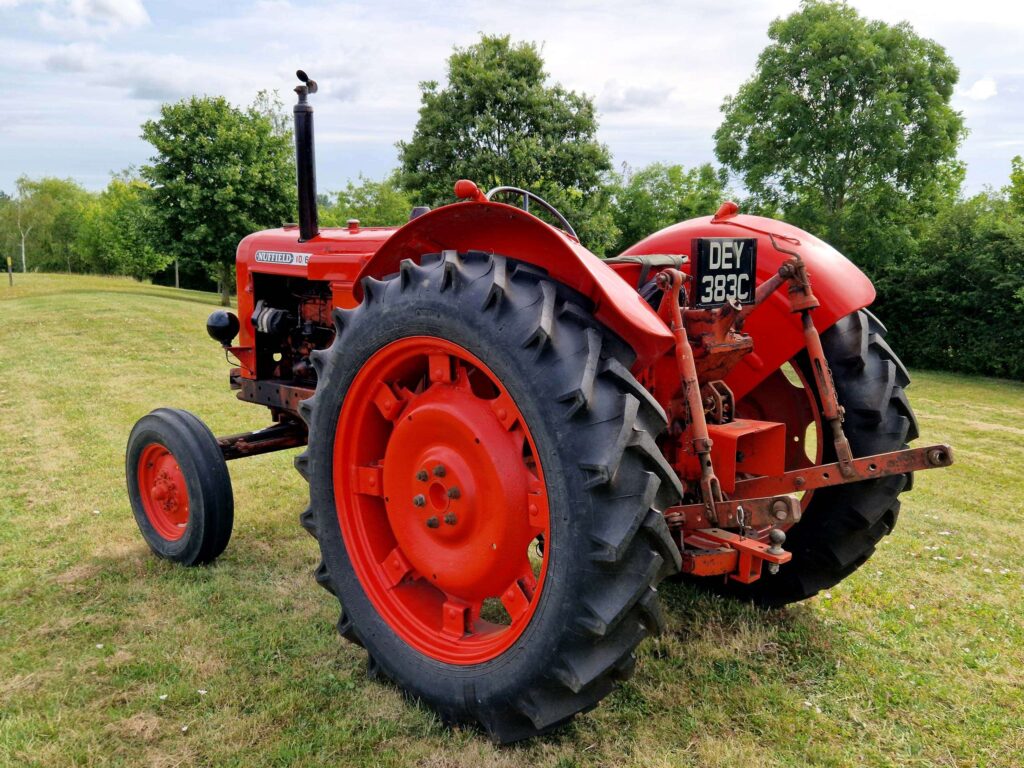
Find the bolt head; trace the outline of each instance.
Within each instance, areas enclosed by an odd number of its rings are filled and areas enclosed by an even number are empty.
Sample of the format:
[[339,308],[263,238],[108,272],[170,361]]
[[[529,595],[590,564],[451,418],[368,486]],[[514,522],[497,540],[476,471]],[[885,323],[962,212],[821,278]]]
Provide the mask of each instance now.
[[439,527],[440,523],[436,516],[432,516],[426,520],[426,525],[428,528],[435,529]]
[[456,499],[460,498],[461,494],[460,490],[457,486],[453,486],[448,489],[447,494],[450,499]]
[[425,506],[426,502],[425,496],[422,494],[417,494],[413,499],[413,504],[417,507],[421,507]]
[[448,525],[453,526],[457,523],[457,516],[453,513],[447,513],[444,518],[444,522]]
[[444,477],[446,474],[446,469],[443,464],[439,464],[434,467],[433,472],[434,476],[439,477]]
[[779,521],[784,520],[788,517],[789,507],[783,500],[777,500],[772,507],[774,515]]
[[424,470],[419,470],[416,474],[416,479],[422,482],[427,481],[428,477],[428,473]]

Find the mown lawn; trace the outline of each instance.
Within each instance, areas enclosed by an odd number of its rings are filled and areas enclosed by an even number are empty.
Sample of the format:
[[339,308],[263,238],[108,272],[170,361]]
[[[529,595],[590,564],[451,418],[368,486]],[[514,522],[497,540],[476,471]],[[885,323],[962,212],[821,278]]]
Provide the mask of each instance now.
[[395,690],[366,679],[363,651],[340,640],[333,629],[338,607],[309,575],[317,557],[315,542],[297,525],[305,491],[288,451],[230,464],[236,499],[235,534],[217,565],[188,571],[152,557],[136,531],[124,490],[123,451],[133,421],[157,405],[192,409],[221,434],[263,425],[264,411],[237,401],[227,389],[228,365],[202,326],[217,297],[104,278],[17,275],[15,288],[0,291],[0,765],[607,766],[1024,766],[1024,561],[1024,384],[917,372],[911,394],[927,441],[953,443],[958,463],[950,470],[922,473],[904,504],[900,524],[871,561],[848,581],[805,604],[772,614],[705,596],[677,583],[662,587],[670,622],[669,635],[643,645],[637,676],[598,709],[552,737],[502,750],[471,731],[450,731]]

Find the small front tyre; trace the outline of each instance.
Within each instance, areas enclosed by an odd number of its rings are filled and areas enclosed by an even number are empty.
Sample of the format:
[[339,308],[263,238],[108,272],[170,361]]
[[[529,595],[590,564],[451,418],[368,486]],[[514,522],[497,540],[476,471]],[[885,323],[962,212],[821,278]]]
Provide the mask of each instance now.
[[230,538],[233,522],[233,495],[227,467],[216,439],[206,425],[194,415],[184,410],[161,408],[150,413],[137,422],[129,438],[126,455],[126,472],[129,496],[135,518],[143,537],[156,555],[187,566],[211,563],[224,551]]

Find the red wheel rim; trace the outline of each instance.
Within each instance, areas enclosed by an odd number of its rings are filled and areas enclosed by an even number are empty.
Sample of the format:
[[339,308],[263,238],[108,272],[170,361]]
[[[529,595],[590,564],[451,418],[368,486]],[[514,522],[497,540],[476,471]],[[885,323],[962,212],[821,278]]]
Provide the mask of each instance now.
[[144,448],[138,461],[138,485],[144,511],[150,523],[160,536],[170,541],[178,540],[184,535],[189,519],[189,504],[187,483],[178,463],[167,448],[157,443],[151,443]]
[[357,577],[378,613],[407,644],[429,657],[452,664],[476,664],[495,658],[512,646],[531,621],[542,592],[548,555],[537,543],[550,541],[548,499],[536,446],[521,412],[498,378],[481,360],[453,342],[420,335],[395,341],[378,350],[356,374],[340,411],[334,445],[335,502],[346,549]]

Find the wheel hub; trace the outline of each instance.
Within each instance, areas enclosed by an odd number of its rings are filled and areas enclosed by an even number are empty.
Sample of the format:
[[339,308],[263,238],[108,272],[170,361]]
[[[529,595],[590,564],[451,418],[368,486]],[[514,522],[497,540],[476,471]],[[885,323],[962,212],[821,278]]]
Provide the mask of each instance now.
[[548,555],[533,544],[539,540],[550,541],[548,500],[536,446],[521,412],[499,379],[482,361],[458,345],[440,338],[423,336],[400,339],[382,347],[358,370],[344,397],[334,442],[334,491],[342,537],[355,574],[374,608],[400,637],[419,652],[448,663],[477,664],[497,656],[512,646],[530,621],[541,595]]
[[172,454],[162,445],[154,443],[147,446],[141,454],[138,467],[139,488],[146,516],[156,531],[164,538],[171,541],[179,539],[184,535],[189,517],[189,508],[187,484],[180,467]]
[[522,462],[522,444],[501,423],[489,405],[469,391],[451,385],[435,385],[409,402],[392,434],[384,460],[384,488],[388,518],[399,545],[417,572],[448,594],[470,602],[494,595],[513,580],[520,563],[508,554],[524,551],[534,535],[527,516],[514,512],[527,509],[528,486],[524,473],[502,471]]

